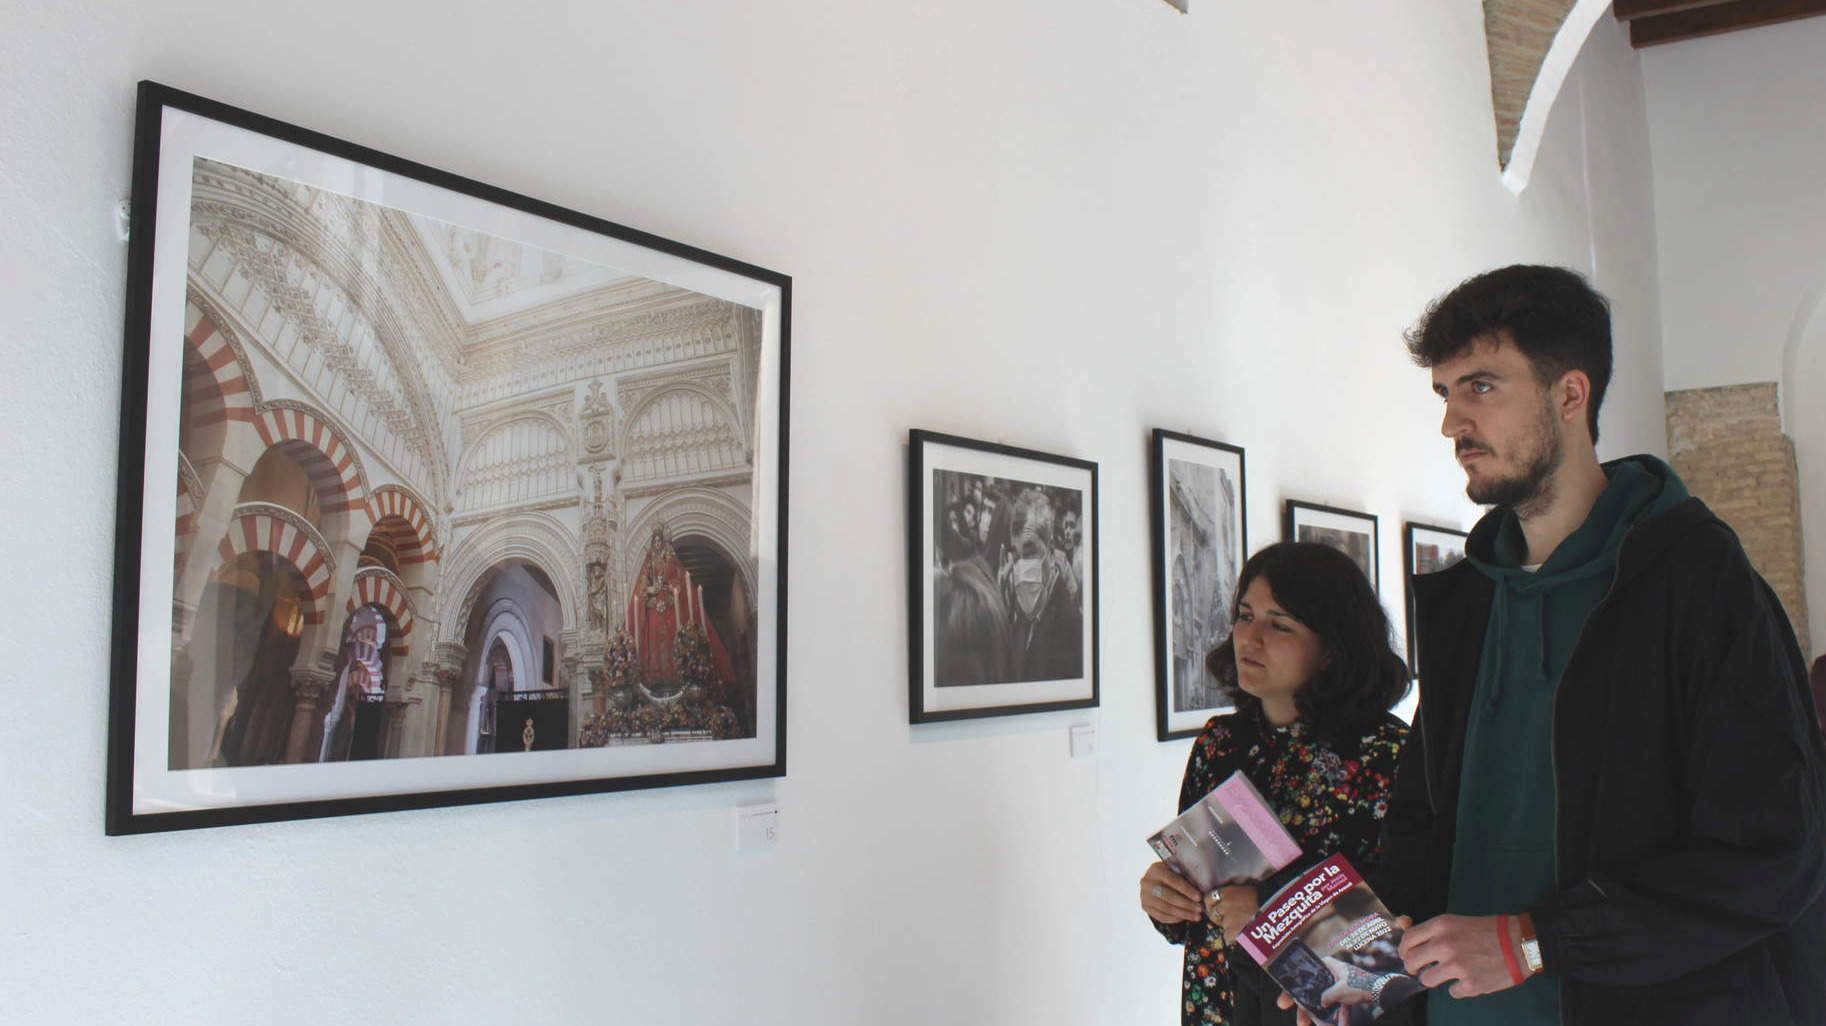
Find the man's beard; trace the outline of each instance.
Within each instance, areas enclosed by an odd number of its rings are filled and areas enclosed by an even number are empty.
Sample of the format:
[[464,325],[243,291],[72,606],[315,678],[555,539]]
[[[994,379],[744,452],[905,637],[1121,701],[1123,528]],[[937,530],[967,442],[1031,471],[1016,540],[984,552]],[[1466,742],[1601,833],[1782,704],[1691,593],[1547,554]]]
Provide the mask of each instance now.
[[[1535,431],[1522,451],[1524,466],[1521,472],[1511,477],[1490,477],[1468,480],[1466,494],[1472,501],[1480,504],[1507,507],[1524,516],[1545,505],[1551,496],[1551,478],[1563,462],[1563,446],[1550,409],[1543,406]],[[1491,450],[1473,441],[1464,447]]]

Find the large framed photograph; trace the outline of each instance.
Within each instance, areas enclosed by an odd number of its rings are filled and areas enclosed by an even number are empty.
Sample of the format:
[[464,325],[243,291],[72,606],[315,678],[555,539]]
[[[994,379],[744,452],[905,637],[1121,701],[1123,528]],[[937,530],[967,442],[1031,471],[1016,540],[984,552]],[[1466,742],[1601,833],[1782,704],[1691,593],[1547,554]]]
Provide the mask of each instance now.
[[1206,655],[1229,636],[1232,612],[1230,604],[1247,550],[1245,451],[1240,447],[1156,428],[1152,435],[1150,468],[1157,694],[1157,738],[1162,741],[1196,735],[1211,716],[1234,710],[1235,695],[1207,670]]
[[1379,560],[1379,523],[1376,515],[1288,499],[1285,504],[1283,529],[1286,540],[1324,544],[1342,551],[1358,564],[1376,591],[1380,595]]
[[1417,575],[1433,573],[1447,569],[1464,558],[1467,533],[1456,529],[1408,521],[1404,526],[1404,555],[1408,666],[1412,675],[1418,677],[1418,656],[1415,628],[1416,599],[1414,589],[1414,579]]
[[1097,465],[1092,462],[913,429],[909,446],[909,502],[910,720],[915,723],[1095,706],[1098,702],[1098,540]]
[[141,84],[137,119],[126,327],[107,831],[127,833],[783,775],[784,770],[789,277],[155,84]]

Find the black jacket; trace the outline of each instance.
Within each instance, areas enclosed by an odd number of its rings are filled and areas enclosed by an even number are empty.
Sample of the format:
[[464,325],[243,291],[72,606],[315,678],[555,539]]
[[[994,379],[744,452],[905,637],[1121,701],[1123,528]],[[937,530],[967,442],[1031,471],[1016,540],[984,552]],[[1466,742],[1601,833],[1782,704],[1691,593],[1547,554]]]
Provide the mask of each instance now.
[[[1826,741],[1817,728],[1805,664],[1778,600],[1750,565],[1734,533],[1695,498],[1634,527],[1622,545],[1614,584],[1590,617],[1560,681],[1553,715],[1557,894],[1532,910],[1546,969],[1560,981],[1565,1026],[1709,1024],[1768,1026],[1826,1024]],[[1382,862],[1373,884],[1390,908],[1421,921],[1445,911],[1468,715],[1494,584],[1467,562],[1415,580],[1421,701],[1384,823]]]

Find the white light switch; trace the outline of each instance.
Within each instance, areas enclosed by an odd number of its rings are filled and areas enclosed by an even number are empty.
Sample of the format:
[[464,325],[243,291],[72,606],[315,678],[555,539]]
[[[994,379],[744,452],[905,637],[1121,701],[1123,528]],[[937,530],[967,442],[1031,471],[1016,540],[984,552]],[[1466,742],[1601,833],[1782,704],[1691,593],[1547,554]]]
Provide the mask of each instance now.
[[779,825],[779,810],[775,804],[765,804],[738,806],[736,810],[737,841],[736,846],[738,851],[762,850],[772,848],[777,840]]
[[1089,724],[1078,724],[1070,727],[1070,745],[1072,758],[1083,758],[1093,755],[1096,750],[1096,737],[1095,728]]

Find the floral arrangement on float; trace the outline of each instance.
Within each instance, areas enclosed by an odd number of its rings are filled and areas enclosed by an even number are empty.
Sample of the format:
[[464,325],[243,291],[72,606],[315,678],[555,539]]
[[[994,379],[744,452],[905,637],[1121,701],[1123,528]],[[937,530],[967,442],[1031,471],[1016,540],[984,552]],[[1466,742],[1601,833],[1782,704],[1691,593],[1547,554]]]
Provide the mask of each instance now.
[[586,719],[579,731],[579,747],[598,747],[644,739],[650,743],[662,743],[676,736],[722,740],[743,736],[740,719],[730,707],[731,694],[716,670],[712,647],[705,631],[695,624],[683,626],[673,637],[672,654],[678,677],[670,681],[648,681],[643,678],[637,645],[629,632],[618,628],[605,647],[604,674],[609,692],[605,710]]

